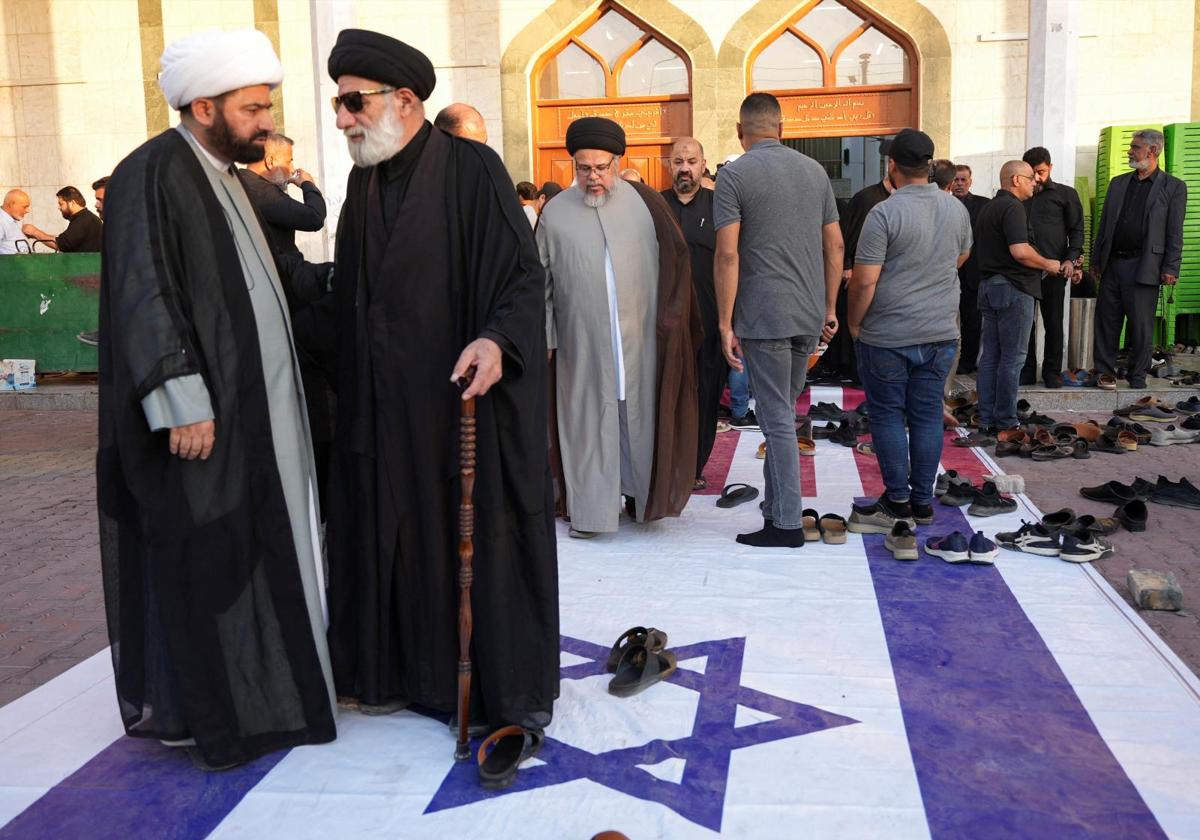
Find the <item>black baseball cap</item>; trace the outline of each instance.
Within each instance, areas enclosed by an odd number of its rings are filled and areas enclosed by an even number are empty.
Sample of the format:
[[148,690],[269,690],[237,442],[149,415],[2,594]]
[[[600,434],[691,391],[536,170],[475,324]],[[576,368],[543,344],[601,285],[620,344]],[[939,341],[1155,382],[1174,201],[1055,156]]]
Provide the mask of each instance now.
[[923,132],[912,128],[904,128],[891,139],[884,141],[880,146],[881,154],[892,158],[899,164],[905,166],[918,166],[931,160],[934,154],[934,144],[931,138]]

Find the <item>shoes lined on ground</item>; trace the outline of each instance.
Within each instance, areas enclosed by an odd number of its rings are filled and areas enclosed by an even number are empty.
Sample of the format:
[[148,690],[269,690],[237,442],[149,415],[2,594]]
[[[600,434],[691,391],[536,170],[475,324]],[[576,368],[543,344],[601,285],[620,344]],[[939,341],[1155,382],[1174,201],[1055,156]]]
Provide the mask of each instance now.
[[985,565],[993,564],[998,554],[998,546],[980,531],[976,531],[969,542],[969,552],[970,562],[974,564]]
[[911,529],[915,529],[916,523],[912,516],[911,506],[907,502],[898,504],[881,497],[875,503],[863,506],[856,504],[852,506],[852,512],[848,522],[848,531],[855,533],[879,533],[888,534],[898,521],[906,521]]
[[919,525],[928,525],[933,523],[935,514],[931,504],[923,504],[910,501],[910,508],[912,512],[912,519]]
[[956,531],[943,536],[928,538],[925,543],[925,549],[928,554],[939,557],[949,563],[966,563],[970,561],[969,545],[967,539],[961,532]]
[[1061,543],[1057,532],[1052,532],[1039,523],[1034,523],[1023,521],[1021,528],[1014,532],[1003,532],[996,534],[996,542],[1001,546],[1008,549],[1037,555],[1051,557],[1058,556],[1061,550]]
[[977,492],[969,507],[967,512],[969,516],[984,517],[1014,512],[1017,508],[1017,502],[1000,494],[995,484],[990,481],[985,481],[982,488]]
[[847,523],[845,518],[836,514],[825,514],[818,519],[818,527],[822,541],[827,544],[846,544]]
[[980,492],[968,481],[964,480],[952,484],[947,491],[940,497],[941,503],[953,507],[960,507],[972,503]]
[[1200,395],[1193,395],[1186,400],[1177,402],[1175,407],[1177,411],[1189,414],[1193,414],[1200,413]]
[[1042,525],[1051,531],[1061,531],[1070,529],[1074,527],[1077,519],[1076,515],[1072,509],[1068,508],[1064,508],[1058,511],[1044,515],[1041,520]]
[[1193,443],[1200,437],[1200,431],[1180,428],[1173,424],[1162,427],[1156,427],[1151,430],[1150,445],[1159,446]]
[[833,403],[819,402],[815,406],[811,406],[808,412],[808,416],[815,420],[827,420],[836,421],[840,420],[845,412],[841,407]]
[[1134,532],[1142,532],[1146,530],[1148,519],[1148,510],[1144,501],[1134,499],[1121,505],[1114,511],[1114,516],[1127,531]]
[[1172,482],[1160,475],[1149,497],[1149,501],[1158,504],[1200,510],[1200,490],[1185,477],[1178,482]]
[[1062,539],[1059,557],[1065,562],[1084,563],[1089,562],[1107,557],[1113,554],[1112,546],[1095,533],[1086,529],[1077,529],[1062,533]]
[[1128,414],[1129,419],[1140,422],[1170,423],[1179,419],[1178,414],[1159,405],[1136,408]]
[[952,445],[960,447],[984,447],[993,445],[997,440],[986,432],[977,430],[964,437],[957,437],[952,440]]
[[1080,493],[1083,497],[1093,501],[1112,502],[1120,505],[1136,499],[1137,495],[1132,487],[1114,480],[1098,486],[1081,488]]
[[939,474],[936,480],[933,493],[935,497],[940,497],[946,494],[949,489],[953,486],[964,484],[970,486],[971,482],[967,479],[959,475],[957,471],[951,469],[944,473]]
[[909,522],[903,519],[897,519],[884,540],[884,544],[896,560],[917,560],[919,556],[916,535]]
[[729,422],[732,429],[740,431],[756,431],[760,428],[753,409],[749,409],[742,417],[732,417]]

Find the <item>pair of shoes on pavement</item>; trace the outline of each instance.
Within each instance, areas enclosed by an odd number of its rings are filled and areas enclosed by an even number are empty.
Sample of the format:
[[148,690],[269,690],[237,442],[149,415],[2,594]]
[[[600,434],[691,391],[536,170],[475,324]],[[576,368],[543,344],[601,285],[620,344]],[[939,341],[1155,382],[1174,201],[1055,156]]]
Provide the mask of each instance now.
[[977,531],[969,538],[959,530],[943,536],[928,538],[925,543],[926,553],[940,558],[949,563],[970,563],[982,565],[992,565],[998,553],[998,547],[981,532]]
[[1112,547],[1096,533],[1084,528],[1069,530],[1056,530],[1043,524],[1023,521],[1021,528],[1013,532],[1004,532],[996,534],[996,542],[1004,548],[1040,556],[1057,557],[1067,562],[1084,563],[1110,556],[1113,552]]
[[1116,517],[1096,517],[1092,515],[1078,515],[1070,508],[1063,508],[1058,511],[1044,515],[1040,523],[1049,530],[1063,532],[1083,529],[1090,531],[1100,536],[1107,536],[1118,531],[1122,524]]
[[975,488],[970,482],[954,483],[941,498],[942,504],[954,507],[969,505],[967,513],[971,516],[982,517],[1011,513],[1017,509],[1016,501],[1001,494],[993,481],[984,481],[982,488]]
[[802,528],[806,542],[816,542],[821,541],[827,544],[846,544],[847,522],[845,518],[836,514],[829,514],[821,515],[814,509],[803,509],[802,516]]

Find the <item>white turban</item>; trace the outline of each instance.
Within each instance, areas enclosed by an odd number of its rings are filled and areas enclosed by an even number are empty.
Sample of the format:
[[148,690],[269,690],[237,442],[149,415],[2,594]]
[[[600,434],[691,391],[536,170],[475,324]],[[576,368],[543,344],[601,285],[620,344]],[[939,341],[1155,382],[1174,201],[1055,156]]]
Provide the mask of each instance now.
[[198,98],[209,98],[247,87],[266,84],[271,88],[277,87],[283,80],[283,68],[267,36],[258,30],[226,31],[212,30],[185,37],[170,44],[162,54],[158,81],[170,106],[177,110]]

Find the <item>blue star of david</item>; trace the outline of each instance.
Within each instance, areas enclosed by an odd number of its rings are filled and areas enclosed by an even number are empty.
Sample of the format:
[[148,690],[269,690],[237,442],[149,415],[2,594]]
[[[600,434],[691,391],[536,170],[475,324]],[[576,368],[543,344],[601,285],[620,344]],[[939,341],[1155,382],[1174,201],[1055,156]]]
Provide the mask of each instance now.
[[[740,685],[745,639],[739,637],[672,648],[679,662],[706,655],[708,663],[703,674],[680,666],[668,681],[697,692],[700,696],[691,736],[672,740],[655,739],[644,745],[593,754],[548,737],[537,756],[545,764],[522,768],[512,786],[502,791],[487,791],[480,786],[475,761],[455,762],[425,811],[431,813],[511,794],[586,779],[634,797],[666,806],[686,819],[715,831],[720,831],[732,750],[858,723],[853,719]],[[609,647],[563,636],[561,649],[590,661],[561,668],[561,680],[579,680],[605,673]],[[637,765],[651,766],[672,758],[682,758],[686,762],[679,784],[658,778]],[[736,711],[739,705],[775,716],[773,720],[735,727]]]

